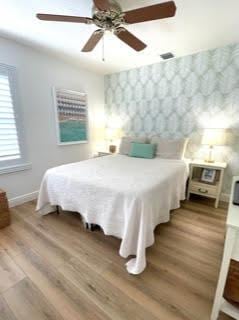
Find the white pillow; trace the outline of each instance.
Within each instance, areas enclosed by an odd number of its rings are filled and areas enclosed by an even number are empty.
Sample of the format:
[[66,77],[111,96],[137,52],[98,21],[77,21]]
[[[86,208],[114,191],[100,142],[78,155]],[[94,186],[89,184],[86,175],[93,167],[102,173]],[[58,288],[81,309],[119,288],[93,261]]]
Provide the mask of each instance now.
[[132,141],[133,142],[142,143],[146,143],[147,138],[143,137],[122,137],[119,149],[119,154],[125,155],[129,155],[131,146]]
[[151,138],[151,142],[152,144],[156,144],[156,155],[159,157],[167,159],[179,159],[179,160],[183,159],[186,148],[189,140],[188,138],[174,139],[169,139],[161,138],[157,136]]

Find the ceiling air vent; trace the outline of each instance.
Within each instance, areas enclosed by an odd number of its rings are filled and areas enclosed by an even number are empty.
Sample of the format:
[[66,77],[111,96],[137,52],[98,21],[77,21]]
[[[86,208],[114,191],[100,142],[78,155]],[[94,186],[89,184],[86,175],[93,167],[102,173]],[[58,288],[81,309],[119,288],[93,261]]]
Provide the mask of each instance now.
[[162,54],[159,56],[164,60],[166,60],[174,58],[174,55],[170,52]]

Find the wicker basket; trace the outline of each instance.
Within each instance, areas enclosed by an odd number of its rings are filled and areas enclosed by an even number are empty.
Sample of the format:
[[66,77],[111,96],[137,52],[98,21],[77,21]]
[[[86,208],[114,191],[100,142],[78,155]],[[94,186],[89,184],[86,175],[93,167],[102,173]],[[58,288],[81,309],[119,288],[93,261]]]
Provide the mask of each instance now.
[[9,209],[8,202],[6,194],[6,192],[0,189],[0,228],[3,228],[9,225],[10,223],[10,214]]
[[224,298],[230,302],[234,304],[235,304],[239,305],[239,262],[234,260],[231,260],[230,266],[228,274],[224,292]]

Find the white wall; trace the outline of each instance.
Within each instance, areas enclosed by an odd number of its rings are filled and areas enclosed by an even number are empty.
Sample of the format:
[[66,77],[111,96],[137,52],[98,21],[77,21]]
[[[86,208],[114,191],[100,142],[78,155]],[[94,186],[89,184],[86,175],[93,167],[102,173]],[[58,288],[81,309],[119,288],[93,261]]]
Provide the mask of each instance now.
[[[99,120],[102,117],[104,105],[104,88],[103,77],[72,65],[68,65],[64,62],[44,53],[38,52],[31,48],[17,43],[13,41],[0,38],[0,63],[8,64],[16,67],[18,75],[18,93],[20,102],[19,104],[23,114],[23,121],[25,137],[28,151],[28,160],[32,165],[32,169],[15,173],[0,175],[0,188],[6,189],[9,199],[15,198],[38,190],[43,175],[46,170],[51,167],[66,163],[73,162],[88,158],[92,152],[96,141],[96,128]],[[58,146],[56,136],[54,110],[52,96],[52,86],[80,91],[88,94],[88,98],[90,123],[90,143],[67,146]]]

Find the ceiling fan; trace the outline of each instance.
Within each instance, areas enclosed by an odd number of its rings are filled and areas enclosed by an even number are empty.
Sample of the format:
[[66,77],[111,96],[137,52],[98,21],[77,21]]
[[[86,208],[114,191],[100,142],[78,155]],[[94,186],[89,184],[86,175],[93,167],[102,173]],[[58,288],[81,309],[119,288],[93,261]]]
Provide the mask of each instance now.
[[125,43],[135,50],[140,51],[146,48],[146,44],[136,37],[121,25],[126,25],[143,22],[172,17],[176,14],[176,7],[174,1],[170,1],[137,9],[124,12],[118,2],[114,0],[93,0],[92,18],[86,17],[47,14],[37,14],[37,18],[41,20],[50,21],[66,22],[90,24],[95,24],[99,29],[94,32],[83,48],[81,52],[89,52],[94,49],[103,36],[105,31],[110,31]]

